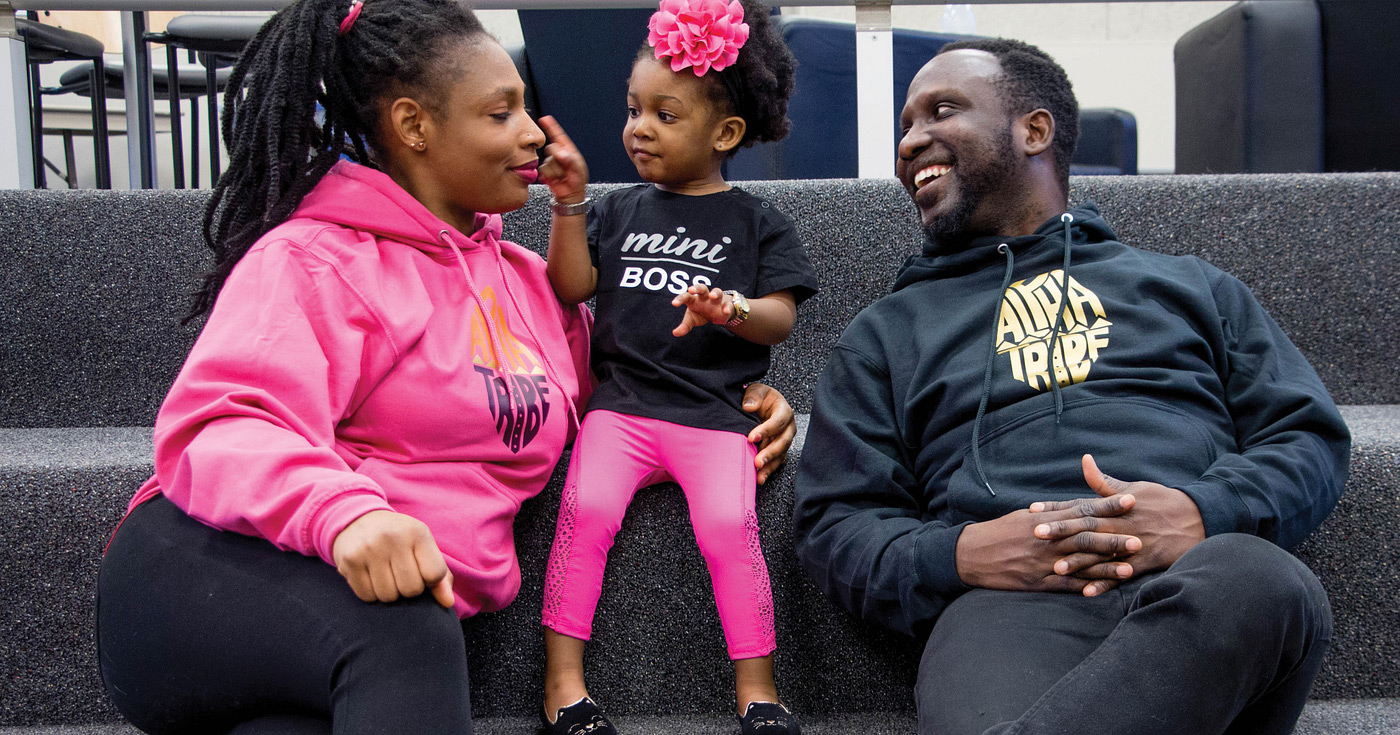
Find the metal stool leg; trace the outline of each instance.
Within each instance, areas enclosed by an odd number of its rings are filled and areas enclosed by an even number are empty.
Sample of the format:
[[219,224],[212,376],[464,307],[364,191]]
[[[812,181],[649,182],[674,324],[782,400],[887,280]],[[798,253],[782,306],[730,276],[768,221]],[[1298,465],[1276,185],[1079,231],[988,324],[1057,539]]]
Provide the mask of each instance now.
[[199,188],[200,158],[198,136],[199,138],[199,106],[197,98],[191,98],[191,117],[190,121],[191,139],[191,157],[190,161],[191,173],[190,179],[192,188]]
[[166,45],[167,65],[167,92],[171,121],[174,188],[179,189],[185,188],[183,156],[182,111],[180,104],[180,91],[178,81],[178,69],[177,48],[167,41]]
[[102,58],[98,57],[93,61],[94,66],[91,85],[94,127],[94,147],[96,172],[96,186],[100,189],[111,189],[111,184],[109,135],[106,102],[106,81]]
[[217,101],[216,70],[211,59],[206,56],[206,89],[209,118],[210,171],[211,181],[211,187],[215,185],[220,175],[220,160]]
[[35,189],[47,189],[46,172],[44,166],[42,124],[42,100],[38,65],[32,63],[28,63],[31,105],[31,132],[32,160]]
[[76,158],[75,155],[74,136],[72,130],[64,130],[62,136],[64,144],[65,160],[65,171],[63,178],[68,189],[71,190],[78,188],[77,183]]

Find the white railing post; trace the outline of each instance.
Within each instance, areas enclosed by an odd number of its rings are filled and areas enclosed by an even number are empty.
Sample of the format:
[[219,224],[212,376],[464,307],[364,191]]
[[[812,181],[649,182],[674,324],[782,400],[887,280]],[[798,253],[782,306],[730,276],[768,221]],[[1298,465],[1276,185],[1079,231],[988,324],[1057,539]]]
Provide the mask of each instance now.
[[153,94],[150,59],[144,37],[147,27],[147,13],[143,11],[122,12],[122,32],[128,152],[130,189],[156,188],[156,181],[154,117],[152,106]]
[[0,58],[0,142],[13,140],[13,146],[0,144],[0,189],[29,189],[34,187],[28,86],[29,76],[23,39],[19,37],[15,24],[14,10],[9,2],[0,1]]
[[893,113],[893,40],[891,14],[892,0],[856,0],[856,15],[858,175],[862,178],[888,178],[893,176],[895,150]]

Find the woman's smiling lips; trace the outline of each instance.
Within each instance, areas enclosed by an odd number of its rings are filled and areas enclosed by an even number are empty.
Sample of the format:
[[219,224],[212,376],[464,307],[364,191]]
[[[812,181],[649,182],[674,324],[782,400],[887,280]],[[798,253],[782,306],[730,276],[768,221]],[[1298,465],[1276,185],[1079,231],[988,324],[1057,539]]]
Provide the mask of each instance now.
[[510,169],[525,180],[527,184],[533,184],[538,180],[539,174],[538,170],[539,164],[536,160]]

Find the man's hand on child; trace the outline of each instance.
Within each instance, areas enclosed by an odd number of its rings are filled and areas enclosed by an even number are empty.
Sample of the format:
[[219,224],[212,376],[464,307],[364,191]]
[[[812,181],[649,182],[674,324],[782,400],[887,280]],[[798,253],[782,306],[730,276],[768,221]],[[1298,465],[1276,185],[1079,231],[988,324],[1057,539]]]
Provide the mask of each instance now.
[[673,331],[674,336],[681,337],[689,333],[693,328],[707,324],[724,324],[734,315],[730,297],[718,288],[707,288],[701,285],[692,285],[688,290],[675,297],[672,302],[673,306],[687,308],[681,323]]
[[755,462],[757,483],[761,485],[785,462],[788,451],[796,435],[795,414],[791,406],[780,392],[763,383],[751,383],[746,388],[742,404],[743,410],[756,414],[762,422],[748,433],[748,440],[757,447]]
[[540,182],[548,186],[555,200],[567,204],[579,203],[585,198],[588,172],[584,158],[560,125],[551,115],[539,118],[538,123],[551,142],[543,148],[546,158],[539,168]]

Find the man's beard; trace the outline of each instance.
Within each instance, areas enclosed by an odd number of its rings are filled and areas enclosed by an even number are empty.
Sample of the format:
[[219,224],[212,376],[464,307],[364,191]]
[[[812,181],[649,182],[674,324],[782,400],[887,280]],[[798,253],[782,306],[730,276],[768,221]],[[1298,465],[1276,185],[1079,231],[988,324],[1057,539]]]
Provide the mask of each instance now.
[[968,156],[956,156],[954,170],[959,181],[958,200],[952,210],[923,224],[922,230],[930,242],[939,243],[964,239],[987,233],[968,230],[973,216],[987,195],[1007,185],[1015,174],[1017,159],[1014,149],[1011,125],[1009,121],[996,145],[980,145],[968,151]]

